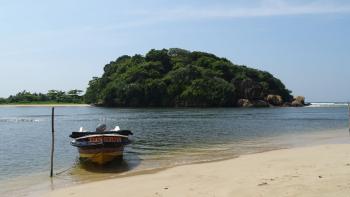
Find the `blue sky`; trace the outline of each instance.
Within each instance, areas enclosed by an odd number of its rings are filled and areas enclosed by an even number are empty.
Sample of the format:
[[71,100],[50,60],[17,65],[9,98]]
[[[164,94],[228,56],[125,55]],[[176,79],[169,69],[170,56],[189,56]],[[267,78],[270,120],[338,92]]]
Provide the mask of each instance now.
[[234,1],[194,0],[167,1],[163,0],[107,1],[70,0],[52,1],[29,1],[1,0],[0,5],[0,85],[0,96],[5,97],[23,90],[45,92],[50,89],[68,90],[77,88],[84,90],[92,77],[101,75],[105,64],[121,55],[143,54],[153,48],[159,49],[176,47],[210,52],[229,59],[233,62],[268,71],[281,79],[294,95],[305,95],[308,101],[350,101],[350,2],[339,0],[328,1],[324,0],[307,1],[303,0],[270,0]]

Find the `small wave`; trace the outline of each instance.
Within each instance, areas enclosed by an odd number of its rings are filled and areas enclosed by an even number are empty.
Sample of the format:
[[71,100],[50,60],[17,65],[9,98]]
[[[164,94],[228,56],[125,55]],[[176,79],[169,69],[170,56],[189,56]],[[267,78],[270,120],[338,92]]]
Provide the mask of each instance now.
[[323,103],[319,102],[321,103],[309,103],[312,104],[307,107],[344,107],[348,106],[348,103],[343,103],[327,102],[321,102]]
[[10,123],[10,122],[14,123],[19,122],[33,122],[38,123],[36,122],[40,122],[44,121],[39,119],[23,118],[0,118],[0,122],[5,122]]

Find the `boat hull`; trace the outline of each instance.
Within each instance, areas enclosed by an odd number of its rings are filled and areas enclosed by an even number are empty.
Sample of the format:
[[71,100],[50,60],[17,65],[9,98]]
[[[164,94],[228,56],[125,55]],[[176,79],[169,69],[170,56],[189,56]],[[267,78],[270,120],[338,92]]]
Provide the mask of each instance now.
[[123,154],[123,151],[124,147],[120,146],[122,147],[106,148],[108,147],[94,148],[89,149],[85,148],[79,148],[79,155],[81,160],[83,161],[92,162],[101,165],[105,164],[113,160],[118,158],[122,158]]
[[103,134],[97,133],[92,133],[94,134],[87,135],[74,139],[70,144],[78,148],[80,159],[82,161],[87,161],[95,163],[101,165],[105,164],[117,158],[121,158],[123,154],[124,146],[130,143],[130,141],[127,136],[122,135],[118,134],[113,134],[107,133]]

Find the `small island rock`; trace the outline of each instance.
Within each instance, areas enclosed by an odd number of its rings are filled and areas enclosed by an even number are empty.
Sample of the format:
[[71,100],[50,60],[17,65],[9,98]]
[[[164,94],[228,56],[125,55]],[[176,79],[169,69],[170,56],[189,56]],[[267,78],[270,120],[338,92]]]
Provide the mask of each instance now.
[[[280,80],[268,72],[233,63],[227,59],[209,53],[197,51],[189,51],[184,49],[172,48],[171,49],[151,50],[144,55],[137,54],[133,56],[124,55],[104,66],[104,73],[99,77],[95,77],[90,81],[84,97],[86,103],[109,107],[235,107],[239,106],[244,107],[268,107],[269,105],[281,106],[283,102],[292,102],[293,100],[291,93]],[[267,100],[268,95],[275,95],[271,97]]]

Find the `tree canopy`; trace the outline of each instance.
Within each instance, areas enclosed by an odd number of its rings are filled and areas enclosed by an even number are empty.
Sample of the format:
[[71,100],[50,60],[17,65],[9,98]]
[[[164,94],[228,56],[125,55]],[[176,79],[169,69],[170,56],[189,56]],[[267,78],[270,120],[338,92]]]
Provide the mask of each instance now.
[[49,90],[46,94],[40,93],[33,93],[23,90],[25,91],[20,92],[15,95],[12,95],[7,98],[0,98],[0,104],[21,104],[42,103],[84,103],[82,94],[83,92],[84,91],[75,89],[67,92],[62,91],[58,90]]
[[89,83],[85,96],[85,102],[92,104],[96,104],[107,106],[141,107],[150,106],[182,106],[203,107],[236,106],[238,99],[263,100],[270,94],[276,95],[280,95],[285,102],[290,102],[292,99],[291,93],[281,81],[268,72],[234,64],[225,58],[221,58],[209,53],[194,51],[192,52],[187,50],[176,48],[158,50],[152,49],[144,56],[137,54],[133,56],[124,55],[104,66],[104,74],[100,77],[94,77]]

